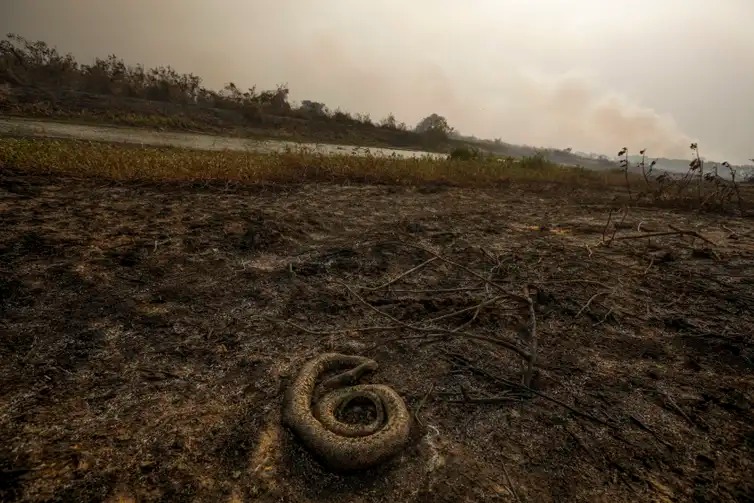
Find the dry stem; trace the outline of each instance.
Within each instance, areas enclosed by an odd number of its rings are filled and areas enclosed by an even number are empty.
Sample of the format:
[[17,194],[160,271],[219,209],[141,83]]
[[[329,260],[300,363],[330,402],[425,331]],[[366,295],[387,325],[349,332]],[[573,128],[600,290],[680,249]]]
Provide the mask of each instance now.
[[531,385],[534,367],[536,363],[537,351],[537,323],[534,302],[529,293],[529,289],[525,285],[524,290],[524,294],[528,301],[529,323],[528,329],[529,333],[529,351],[530,355],[527,364],[526,370],[524,374],[524,383],[527,387]]
[[438,259],[436,256],[425,261],[413,268],[405,272],[390,280],[385,283],[375,287],[361,287],[361,289],[370,291],[374,291],[379,290],[386,287],[415,272],[430,264]]

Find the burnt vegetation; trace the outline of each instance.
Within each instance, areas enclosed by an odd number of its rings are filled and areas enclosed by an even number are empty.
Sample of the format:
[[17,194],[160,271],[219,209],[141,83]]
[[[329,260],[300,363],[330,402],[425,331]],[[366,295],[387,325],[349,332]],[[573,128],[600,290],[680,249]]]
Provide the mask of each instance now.
[[624,176],[627,204],[648,204],[661,207],[677,207],[722,213],[737,213],[744,218],[753,204],[752,187],[754,183],[754,170],[746,167],[734,166],[726,161],[719,163],[706,163],[701,156],[698,143],[691,143],[689,148],[692,154],[687,171],[683,174],[657,170],[658,160],[648,161],[646,148],[639,151],[640,159],[632,164],[627,147],[623,147],[618,153],[619,167]]

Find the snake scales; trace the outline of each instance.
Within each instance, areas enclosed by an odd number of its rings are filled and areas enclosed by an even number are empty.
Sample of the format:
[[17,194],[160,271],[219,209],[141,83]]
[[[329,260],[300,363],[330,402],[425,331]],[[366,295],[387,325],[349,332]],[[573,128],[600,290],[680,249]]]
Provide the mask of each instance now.
[[[285,425],[295,432],[302,442],[332,469],[342,471],[364,469],[383,462],[397,454],[407,443],[411,422],[411,417],[402,398],[390,387],[383,385],[359,385],[343,386],[357,382],[360,376],[377,368],[377,363],[369,358],[333,353],[324,353],[305,363],[285,395],[282,419]],[[377,418],[368,424],[349,424],[337,419],[336,414],[357,398],[365,399],[373,403],[377,413]],[[351,369],[325,381],[321,386],[324,395],[312,405],[318,377],[327,372],[345,367]]]

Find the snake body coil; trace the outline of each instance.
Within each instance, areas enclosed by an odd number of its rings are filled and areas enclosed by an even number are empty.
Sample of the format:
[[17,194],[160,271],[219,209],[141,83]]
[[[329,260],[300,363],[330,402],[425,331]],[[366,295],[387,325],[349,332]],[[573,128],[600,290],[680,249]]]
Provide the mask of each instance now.
[[[403,400],[392,388],[382,385],[359,385],[327,391],[333,388],[356,381],[363,373],[375,370],[378,366],[375,361],[364,357],[331,353],[325,353],[307,362],[286,392],[283,411],[283,422],[296,433],[303,443],[332,469],[343,471],[363,469],[383,462],[397,454],[407,443],[411,422],[410,415]],[[369,424],[351,424],[337,420],[336,413],[356,398],[366,399],[374,404],[378,417]],[[312,400],[319,376],[326,372],[350,366],[352,369],[326,381],[322,384],[327,393],[312,406]]]

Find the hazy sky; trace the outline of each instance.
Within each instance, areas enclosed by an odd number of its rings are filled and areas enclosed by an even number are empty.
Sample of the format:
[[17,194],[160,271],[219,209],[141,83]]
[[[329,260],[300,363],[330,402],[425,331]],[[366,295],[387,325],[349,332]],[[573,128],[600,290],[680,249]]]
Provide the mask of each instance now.
[[698,141],[703,155],[740,163],[754,156],[754,0],[317,0],[0,0],[0,30],[46,41],[84,61],[114,53],[132,63],[171,64],[176,70],[201,75],[206,85],[217,88],[231,80],[241,87],[268,87],[288,82],[293,100],[312,99],[353,112],[367,112],[376,120],[391,112],[411,125],[430,112],[445,115],[461,132],[537,146],[564,147],[615,154],[624,145],[635,151],[647,146],[653,155],[689,157],[689,141]]

